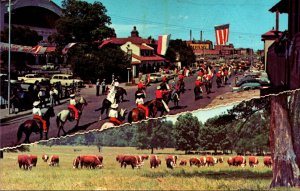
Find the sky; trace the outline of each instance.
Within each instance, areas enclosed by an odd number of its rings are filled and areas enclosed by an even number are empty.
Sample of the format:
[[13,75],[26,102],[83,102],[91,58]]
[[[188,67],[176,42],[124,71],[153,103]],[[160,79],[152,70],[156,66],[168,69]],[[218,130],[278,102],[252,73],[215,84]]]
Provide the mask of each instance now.
[[[208,119],[221,114],[228,113],[227,110],[232,109],[236,104],[236,103],[234,104],[228,104],[230,105],[216,107],[212,109],[203,109],[191,112],[194,115],[192,116],[196,116],[200,122],[205,123]],[[167,116],[167,118],[166,119],[173,122],[174,124],[177,120],[177,117],[180,115],[174,115],[172,116]],[[188,112],[184,112],[183,114],[187,113]]]
[[[229,43],[233,43],[236,48],[253,48],[254,50],[263,49],[263,43],[261,40],[261,35],[275,27],[275,14],[267,11],[280,0],[99,0],[107,8],[107,15],[111,17],[112,27],[114,28],[118,37],[129,37],[134,25],[136,26],[140,36],[144,38],[151,36],[156,39],[159,35],[166,34],[171,34],[171,39],[175,39],[190,40],[190,30],[192,30],[192,39],[200,40],[200,31],[203,30],[203,40],[210,40],[215,44],[215,39],[214,26],[226,24],[230,24],[229,33]],[[280,14],[279,21],[279,30],[287,30],[287,14]],[[53,0],[56,4],[61,5],[61,0]],[[96,2],[93,0],[85,0],[90,3]]]

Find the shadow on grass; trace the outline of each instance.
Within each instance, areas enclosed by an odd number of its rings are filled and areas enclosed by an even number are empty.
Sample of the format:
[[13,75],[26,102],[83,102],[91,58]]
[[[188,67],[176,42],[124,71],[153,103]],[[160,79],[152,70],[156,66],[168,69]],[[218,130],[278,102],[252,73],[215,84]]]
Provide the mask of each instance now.
[[167,170],[163,172],[149,172],[142,175],[143,176],[149,178],[156,178],[170,176],[188,178],[199,177],[216,180],[217,179],[271,179],[272,177],[272,171],[262,172],[254,172],[250,170],[244,169],[235,169],[231,170],[213,171],[209,170],[209,171],[205,170],[201,170],[199,167],[199,171],[194,171],[192,172],[186,171],[183,169],[179,171],[175,171]]

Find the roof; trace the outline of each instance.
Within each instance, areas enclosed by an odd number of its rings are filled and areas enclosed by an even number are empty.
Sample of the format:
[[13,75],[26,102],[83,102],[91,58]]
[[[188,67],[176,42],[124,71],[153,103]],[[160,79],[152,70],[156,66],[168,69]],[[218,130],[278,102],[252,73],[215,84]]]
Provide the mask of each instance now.
[[282,33],[281,31],[277,31],[273,29],[267,32],[262,35],[262,40],[274,40],[274,39],[279,37],[283,34]]
[[149,46],[145,45],[141,44],[143,45],[135,45],[137,46],[142,50],[153,50],[155,49]]
[[281,1],[274,5],[269,11],[275,13],[273,12],[279,11],[281,13],[288,13],[288,9],[287,2],[286,0],[281,0]]
[[163,61],[166,60],[162,57],[156,55],[150,56],[139,56],[135,54],[133,54],[132,57],[138,60],[143,61]]

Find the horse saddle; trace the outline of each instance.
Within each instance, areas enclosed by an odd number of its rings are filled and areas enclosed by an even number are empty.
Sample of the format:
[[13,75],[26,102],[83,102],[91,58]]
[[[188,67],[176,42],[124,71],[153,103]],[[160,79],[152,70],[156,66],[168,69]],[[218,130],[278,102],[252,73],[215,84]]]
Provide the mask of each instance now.
[[75,112],[73,111],[74,110],[69,108],[70,113],[69,114],[68,119],[70,122],[74,121],[75,117]]
[[145,119],[145,111],[142,109],[141,108],[137,108],[139,112],[138,117],[140,119]]
[[[42,129],[43,125],[41,120],[37,119],[33,119],[33,121],[35,121],[38,126],[39,129]],[[38,133],[37,131],[36,133]]]

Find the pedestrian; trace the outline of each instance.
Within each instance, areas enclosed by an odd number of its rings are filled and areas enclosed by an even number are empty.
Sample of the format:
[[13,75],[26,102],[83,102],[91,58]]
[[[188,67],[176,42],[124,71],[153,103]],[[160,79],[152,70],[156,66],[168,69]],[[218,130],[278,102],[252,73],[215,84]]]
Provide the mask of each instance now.
[[58,94],[59,96],[59,91],[55,88],[57,87],[53,87],[53,88],[54,95],[53,93],[54,102],[55,106],[57,101],[58,104],[60,104],[60,100]]
[[101,80],[97,79],[96,86],[96,96],[99,96],[100,88],[100,81]]
[[43,107],[44,104],[46,107],[45,97],[46,95],[45,90],[46,90],[43,86],[43,89],[42,87],[38,93],[38,98],[40,102],[41,107]]
[[106,83],[104,78],[102,82],[101,81],[102,95],[105,95],[106,87]]
[[51,87],[50,91],[49,92],[50,103],[50,107],[53,107],[55,104],[55,98],[53,97],[55,97],[54,93],[55,95],[54,91],[54,87]]

